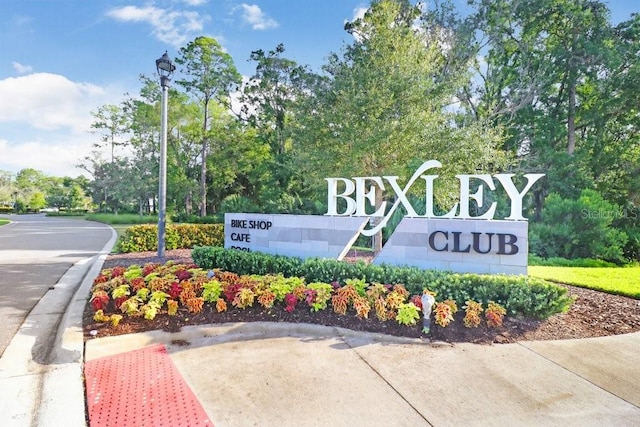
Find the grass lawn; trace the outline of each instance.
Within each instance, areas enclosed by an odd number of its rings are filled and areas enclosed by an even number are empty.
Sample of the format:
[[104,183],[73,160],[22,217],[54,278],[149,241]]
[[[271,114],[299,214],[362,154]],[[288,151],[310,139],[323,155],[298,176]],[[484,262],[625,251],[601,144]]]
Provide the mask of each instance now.
[[574,267],[528,266],[529,275],[532,276],[553,281],[626,296],[640,299],[640,266],[615,268],[596,268]]
[[9,223],[11,221],[4,219],[0,219],[0,226],[4,225]]

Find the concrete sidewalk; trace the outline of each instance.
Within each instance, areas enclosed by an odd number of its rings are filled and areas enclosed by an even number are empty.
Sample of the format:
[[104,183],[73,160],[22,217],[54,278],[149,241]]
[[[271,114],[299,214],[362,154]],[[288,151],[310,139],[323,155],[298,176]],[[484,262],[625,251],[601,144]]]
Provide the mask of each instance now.
[[431,425],[435,426],[499,424],[513,426],[640,426],[640,333],[603,338],[484,346],[472,344],[440,344],[361,333],[325,326],[272,323],[247,323],[183,328],[179,333],[152,332],[91,340],[86,343],[85,361],[161,343],[166,346],[173,361],[216,426],[260,425],[373,426]]

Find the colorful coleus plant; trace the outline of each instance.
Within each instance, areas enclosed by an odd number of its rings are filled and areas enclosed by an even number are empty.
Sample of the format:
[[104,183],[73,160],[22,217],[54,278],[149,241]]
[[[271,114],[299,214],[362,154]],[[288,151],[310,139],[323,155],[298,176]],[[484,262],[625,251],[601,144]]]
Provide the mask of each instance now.
[[290,313],[293,312],[298,301],[298,299],[296,295],[292,293],[287,293],[284,298],[285,306],[284,310]]
[[252,306],[256,296],[252,289],[243,287],[237,293],[235,297],[232,302],[235,307],[243,309],[247,307]]
[[177,314],[179,303],[178,305],[178,301],[174,300],[167,300],[167,313],[169,316],[173,316]]
[[485,318],[487,322],[487,326],[493,328],[502,326],[504,317],[506,314],[506,309],[499,304],[492,301],[490,301],[485,311]]
[[226,301],[222,298],[219,298],[216,303],[216,309],[218,313],[223,312],[227,310],[227,305]]
[[410,326],[416,324],[420,317],[420,310],[414,303],[410,302],[401,304],[398,308],[398,312],[395,319],[400,324]]
[[440,326],[445,327],[454,320],[451,307],[450,305],[444,302],[437,302],[433,310],[435,322]]
[[353,306],[356,312],[356,315],[361,318],[368,318],[368,314],[370,311],[371,307],[368,300],[364,297],[358,296],[353,300]]
[[110,299],[108,293],[103,290],[97,290],[93,292],[90,302],[94,311],[95,312],[106,309]]
[[317,311],[322,310],[327,308],[328,302],[331,298],[333,292],[333,288],[331,284],[320,282],[316,282],[308,284],[305,292],[306,303],[310,306],[312,311]]
[[471,300],[465,301],[465,306],[463,307],[465,311],[465,316],[463,322],[465,326],[471,328],[475,328],[479,326],[481,322],[481,314],[483,310],[482,304]]
[[344,293],[337,292],[332,296],[331,301],[334,312],[341,315],[346,315],[348,307],[349,300],[348,296]]
[[184,305],[188,308],[189,312],[194,313],[198,313],[203,310],[202,309],[204,304],[204,299],[201,297],[193,297],[195,298],[190,298],[185,301]]
[[386,300],[382,297],[378,297],[374,302],[374,308],[376,316],[378,320],[383,322],[387,320],[389,320],[389,311],[387,307]]
[[182,269],[175,272],[176,278],[180,281],[182,281],[190,279],[192,277],[192,273],[190,271]]
[[172,299],[178,299],[179,296],[182,291],[182,286],[177,282],[172,282],[168,291],[168,293]]

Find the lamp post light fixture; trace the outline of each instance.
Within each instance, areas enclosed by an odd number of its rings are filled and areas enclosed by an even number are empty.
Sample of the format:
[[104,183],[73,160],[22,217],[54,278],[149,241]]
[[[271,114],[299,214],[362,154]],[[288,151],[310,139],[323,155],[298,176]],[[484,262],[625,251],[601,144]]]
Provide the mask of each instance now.
[[160,82],[162,89],[161,128],[160,160],[159,169],[159,192],[158,201],[159,205],[158,210],[158,258],[164,258],[165,246],[166,212],[166,194],[167,134],[168,96],[168,91],[171,74],[175,71],[175,67],[166,51],[156,62],[157,71],[160,78]]

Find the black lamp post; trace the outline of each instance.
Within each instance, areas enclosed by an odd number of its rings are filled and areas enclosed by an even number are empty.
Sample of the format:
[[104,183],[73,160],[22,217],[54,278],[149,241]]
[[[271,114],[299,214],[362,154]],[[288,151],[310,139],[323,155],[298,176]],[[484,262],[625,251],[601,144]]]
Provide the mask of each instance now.
[[159,205],[158,228],[158,257],[164,258],[165,246],[166,210],[166,162],[167,140],[168,92],[170,77],[176,68],[173,64],[166,51],[162,57],[156,60],[157,71],[160,77],[160,82],[162,89],[161,129],[160,163],[159,168],[159,194],[158,199]]

